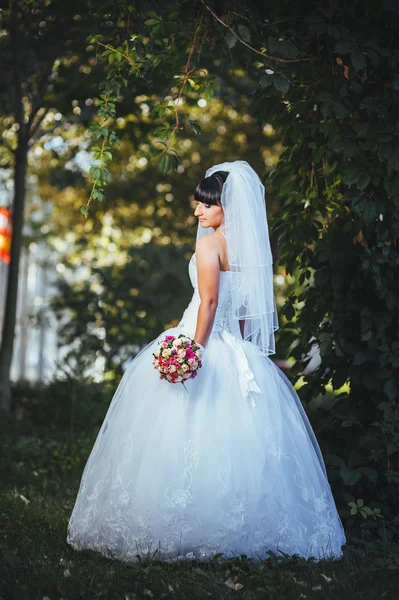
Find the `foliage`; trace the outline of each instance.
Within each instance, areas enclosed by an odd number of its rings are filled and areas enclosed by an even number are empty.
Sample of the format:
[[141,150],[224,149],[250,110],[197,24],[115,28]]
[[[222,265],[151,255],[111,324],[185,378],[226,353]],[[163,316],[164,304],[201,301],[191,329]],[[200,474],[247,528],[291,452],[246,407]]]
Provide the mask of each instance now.
[[[360,542],[378,544],[391,539],[398,547],[399,535],[396,501],[399,491],[399,416],[397,383],[399,370],[398,315],[399,300],[397,235],[399,231],[399,152],[397,118],[399,103],[396,93],[399,48],[390,42],[399,19],[397,9],[383,9],[371,1],[364,13],[351,4],[324,12],[321,7],[307,13],[299,29],[292,25],[278,32],[302,56],[311,55],[317,47],[318,61],[310,66],[300,65],[291,81],[292,70],[282,63],[273,73],[261,79],[257,94],[257,113],[260,119],[267,117],[276,129],[283,130],[285,150],[270,177],[276,196],[284,201],[276,222],[283,239],[281,258],[288,270],[299,269],[304,291],[288,300],[282,312],[301,334],[291,354],[300,362],[310,340],[319,344],[322,362],[320,368],[304,378],[300,396],[307,404],[330,384],[337,393],[336,401],[323,409],[323,403],[313,419],[330,468],[330,479],[338,501],[343,507],[346,529],[356,535]],[[277,71],[290,82],[280,101],[279,86],[272,83]],[[277,28],[270,24],[269,35],[277,35]],[[289,57],[291,52],[281,49],[280,56]],[[346,383],[350,391],[340,390]]]
[[[280,260],[291,274],[297,268],[303,292],[288,299],[283,311],[292,339],[292,356],[297,359],[297,370],[303,370],[302,360],[311,343],[318,342],[322,361],[320,369],[304,378],[301,394],[306,405],[330,384],[338,394],[327,410],[321,407],[313,419],[321,419],[319,430],[339,502],[343,507],[346,527],[365,543],[378,544],[388,531],[395,544],[399,542],[395,502],[399,492],[399,419],[398,406],[399,335],[398,310],[399,304],[398,261],[399,202],[398,85],[399,49],[396,40],[399,13],[396,5],[370,0],[364,4],[303,1],[299,15],[296,4],[288,1],[260,7],[245,3],[231,11],[229,2],[218,3],[219,11],[201,0],[191,21],[183,18],[186,5],[167,4],[143,20],[141,12],[137,17],[133,43],[139,47],[140,64],[147,64],[146,78],[155,79],[160,71],[169,76],[176,70],[176,59],[185,53],[191,65],[193,45],[208,78],[221,71],[218,57],[227,49],[229,61],[223,75],[241,72],[255,91],[252,112],[262,125],[266,120],[283,133],[285,150],[269,181],[283,209],[272,221],[272,229],[278,229],[282,243]],[[176,86],[170,96],[178,108],[183,97],[187,107],[202,94],[199,90],[201,72],[198,61],[188,83],[187,72],[179,73],[184,93]],[[164,155],[168,155],[171,123],[166,112]],[[111,47],[120,30],[118,23],[108,40]],[[360,500],[368,510],[353,510]],[[182,30],[166,24],[183,23]],[[344,383],[349,391],[340,391]]]

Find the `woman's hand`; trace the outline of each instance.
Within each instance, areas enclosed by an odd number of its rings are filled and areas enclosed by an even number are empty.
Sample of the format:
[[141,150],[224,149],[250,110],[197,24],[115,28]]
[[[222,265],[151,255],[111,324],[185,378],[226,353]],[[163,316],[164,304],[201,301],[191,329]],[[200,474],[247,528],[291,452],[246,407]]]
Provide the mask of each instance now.
[[201,343],[197,342],[194,339],[194,344],[200,347],[202,353],[204,352],[205,348]]

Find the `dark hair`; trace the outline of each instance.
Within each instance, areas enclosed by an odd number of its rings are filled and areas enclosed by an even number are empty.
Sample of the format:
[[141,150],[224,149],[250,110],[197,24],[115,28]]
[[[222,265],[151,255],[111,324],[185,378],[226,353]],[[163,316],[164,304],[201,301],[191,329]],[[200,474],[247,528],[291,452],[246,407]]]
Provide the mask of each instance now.
[[229,173],[230,172],[220,170],[215,172],[210,176],[203,179],[197,186],[194,193],[195,200],[211,205],[215,205],[221,201],[221,198],[223,186]]

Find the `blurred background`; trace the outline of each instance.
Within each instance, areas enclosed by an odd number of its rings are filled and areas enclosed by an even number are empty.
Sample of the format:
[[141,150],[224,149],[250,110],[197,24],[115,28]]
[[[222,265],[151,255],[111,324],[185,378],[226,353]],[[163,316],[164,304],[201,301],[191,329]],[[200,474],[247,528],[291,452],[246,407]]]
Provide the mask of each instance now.
[[[153,124],[149,115],[149,102],[155,101],[144,94],[131,96],[115,122],[122,144],[114,155],[105,200],[85,219],[78,209],[89,194],[88,171],[93,159],[87,149],[89,144],[85,123],[93,116],[94,97],[68,98],[68,113],[76,116],[72,121],[55,107],[46,113],[47,123],[61,123],[52,134],[47,134],[30,149],[27,168],[26,207],[19,279],[16,331],[12,365],[12,378],[15,383],[46,383],[60,373],[59,367],[73,355],[90,363],[89,371],[96,380],[117,377],[126,361],[164,329],[177,323],[191,296],[187,262],[194,248],[197,220],[194,216],[193,191],[209,166],[227,160],[246,159],[264,179],[277,163],[281,149],[281,137],[269,123],[256,124],[248,112],[248,90],[235,92],[232,104],[223,92],[208,100],[201,98],[191,107],[190,116],[200,124],[203,133],[200,137],[191,132],[179,136],[177,147],[183,159],[176,173],[163,175],[149,159],[146,132]],[[14,185],[12,169],[5,168],[2,173],[0,194],[1,218],[0,232],[1,256],[0,287],[1,291],[0,322],[4,319],[4,306],[12,228],[11,214]],[[288,277],[282,264],[275,263],[275,287],[277,304],[281,307],[295,282],[295,277]],[[266,185],[268,215],[279,213],[279,203],[273,197],[272,187]],[[278,346],[277,357],[285,367],[284,347]],[[278,253],[277,238],[273,238],[273,252],[276,259]],[[90,70],[90,51],[85,65],[80,65],[80,69]],[[10,125],[4,116],[3,127]]]

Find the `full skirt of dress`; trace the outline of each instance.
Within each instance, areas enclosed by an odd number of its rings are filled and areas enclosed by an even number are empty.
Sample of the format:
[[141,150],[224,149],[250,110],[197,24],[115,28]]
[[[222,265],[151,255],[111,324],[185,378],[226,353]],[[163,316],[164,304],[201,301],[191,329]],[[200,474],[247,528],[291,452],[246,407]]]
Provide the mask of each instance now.
[[[89,548],[123,561],[134,561],[145,555],[170,562],[178,557],[206,560],[218,552],[227,557],[244,555],[261,560],[268,556],[269,551],[319,559],[341,557],[345,536],[335,505],[318,444],[295,389],[287,377],[271,359],[261,355],[253,344],[239,340],[226,331],[213,332],[209,339],[198,376],[181,384],[173,384],[161,379],[152,364],[152,354],[163,336],[182,333],[181,328],[170,328],[143,348],[129,365],[116,391],[85,467],[68,527],[67,542],[77,549]],[[256,384],[249,383],[252,375]]]

